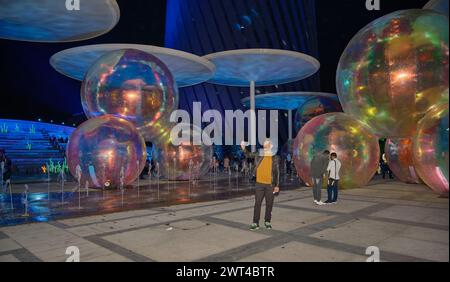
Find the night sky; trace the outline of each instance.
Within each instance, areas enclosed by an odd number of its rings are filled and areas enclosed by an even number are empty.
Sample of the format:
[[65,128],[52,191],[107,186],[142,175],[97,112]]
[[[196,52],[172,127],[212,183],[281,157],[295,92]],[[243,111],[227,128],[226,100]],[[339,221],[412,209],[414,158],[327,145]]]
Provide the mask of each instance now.
[[[104,43],[129,43],[146,44],[164,46],[165,6],[165,0],[118,0],[121,16],[119,23],[113,30],[102,36],[89,40],[71,43],[35,43],[4,40],[0,40],[0,75],[1,89],[0,118],[9,118],[35,120],[40,117],[45,121],[53,120],[57,122],[76,123],[84,119],[79,94],[81,83],[66,77],[56,72],[47,61],[55,53],[68,48],[84,45]],[[402,9],[421,8],[426,4],[427,0],[381,0],[381,11],[366,11],[364,0],[341,0],[337,1],[317,0],[317,24],[319,44],[319,60],[321,64],[320,76],[321,82],[321,91],[330,92],[335,92],[335,72],[340,55],[355,33],[367,24],[377,18],[393,11]]]

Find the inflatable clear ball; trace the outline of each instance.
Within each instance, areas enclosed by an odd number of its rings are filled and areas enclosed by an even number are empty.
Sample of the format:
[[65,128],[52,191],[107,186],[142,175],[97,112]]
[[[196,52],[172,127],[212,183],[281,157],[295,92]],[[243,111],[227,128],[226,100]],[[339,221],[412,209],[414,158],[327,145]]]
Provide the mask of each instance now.
[[411,137],[415,134],[417,123],[434,105],[448,100],[449,74],[449,24],[447,16],[428,10],[402,10],[384,16],[372,22],[357,33],[343,52],[337,70],[337,90],[344,112],[367,124],[381,137]]
[[308,121],[317,116],[323,114],[333,112],[342,112],[342,108],[338,100],[324,97],[314,97],[305,102],[297,111],[294,120],[294,126],[297,133]]
[[396,177],[401,181],[407,183],[416,184],[421,182],[416,171],[413,159],[413,143],[411,138],[390,138],[386,140],[385,149],[385,154],[388,165],[391,170]]
[[197,138],[203,138],[205,136],[199,128],[192,125],[183,125],[178,128],[183,128],[184,132],[190,132],[191,140],[184,141],[179,144],[174,144],[171,137],[166,143],[155,143],[152,149],[152,153],[155,163],[159,164],[161,177],[170,180],[189,180],[198,179],[207,173],[211,165],[213,153],[213,146],[204,145],[203,143],[197,144],[192,142]]
[[168,119],[173,110],[178,108],[178,89],[170,70],[156,57],[143,51],[131,49],[124,49],[109,52],[97,60],[88,71],[83,81],[81,91],[81,100],[84,111],[89,118],[109,114],[125,119],[133,123],[146,140],[151,140],[159,135],[157,124],[163,120]]
[[437,106],[433,109],[419,122],[417,134],[414,140],[413,146],[414,150],[414,161],[418,174],[425,184],[438,194],[448,197],[449,191],[449,108],[448,103]]
[[106,115],[90,119],[80,125],[71,135],[66,149],[66,153],[69,170],[76,180],[81,172],[81,179],[80,184],[84,186],[87,180],[90,187],[102,188],[105,187],[118,187],[132,183],[139,175],[144,168],[147,154],[144,140],[132,123],[120,118],[110,115]]
[[377,170],[380,156],[380,151],[378,139],[366,125],[343,113],[328,113],[316,117],[305,124],[298,134],[294,142],[294,162],[298,175],[308,186],[312,186],[312,181],[310,175],[310,164],[314,155],[326,150],[337,153],[338,158],[342,164],[340,175],[339,188],[353,188],[365,186],[371,179]]

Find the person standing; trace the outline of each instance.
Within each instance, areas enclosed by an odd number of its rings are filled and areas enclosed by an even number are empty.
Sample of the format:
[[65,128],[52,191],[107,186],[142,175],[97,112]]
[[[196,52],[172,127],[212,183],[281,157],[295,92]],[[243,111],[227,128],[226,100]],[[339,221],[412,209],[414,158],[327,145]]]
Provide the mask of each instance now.
[[3,173],[2,178],[4,183],[2,183],[2,185],[5,184],[5,189],[7,189],[8,186],[6,184],[9,184],[11,180],[12,168],[12,160],[7,157],[5,152],[3,150],[2,158],[0,161],[2,164],[2,171]]
[[389,177],[389,179],[394,179],[393,174],[390,168],[389,167],[385,153],[383,153],[383,154],[380,161],[380,165],[382,174],[382,178],[385,179],[386,175],[387,173]]
[[290,153],[289,152],[286,156],[286,173],[289,175],[291,175],[292,171],[292,158]]
[[144,168],[140,174],[139,177],[141,179],[145,179],[145,175],[148,175],[149,173],[150,167],[150,163],[149,159],[146,159]]
[[272,217],[272,210],[274,201],[274,197],[278,194],[280,190],[279,186],[280,182],[280,158],[276,154],[274,157],[272,152],[273,146],[271,140],[266,140],[264,143],[264,152],[263,156],[255,156],[255,167],[252,174],[256,177],[256,183],[258,184],[255,188],[255,200],[253,222],[250,227],[250,230],[259,230],[259,225],[262,201],[265,199],[266,206],[265,213],[265,221],[264,226],[268,229],[272,229],[271,221]]
[[214,173],[216,172],[216,157],[214,153],[211,164],[211,172]]
[[75,172],[76,180],[78,185],[78,189],[82,188],[81,187],[81,183],[82,171],[80,164],[77,164],[76,169],[75,167]]
[[226,172],[229,172],[230,170],[230,160],[228,156],[225,156],[223,163],[224,165],[224,170],[222,171]]
[[[6,192],[6,190],[4,187],[4,177],[5,165],[6,165],[4,152],[1,148],[0,151],[0,183],[1,187],[0,191],[1,193]],[[5,190],[5,191],[3,191],[3,187]]]
[[324,203],[329,204],[333,204],[337,203],[338,195],[338,183],[340,178],[339,174],[341,167],[341,163],[337,158],[337,154],[333,152],[330,156],[330,160],[328,164],[327,170],[328,174],[328,182],[327,184],[328,200]]
[[326,150],[321,153],[317,153],[314,155],[310,165],[311,170],[310,174],[313,184],[313,192],[314,204],[321,205],[325,204],[321,201],[321,193],[324,175],[326,174],[329,162],[330,151]]

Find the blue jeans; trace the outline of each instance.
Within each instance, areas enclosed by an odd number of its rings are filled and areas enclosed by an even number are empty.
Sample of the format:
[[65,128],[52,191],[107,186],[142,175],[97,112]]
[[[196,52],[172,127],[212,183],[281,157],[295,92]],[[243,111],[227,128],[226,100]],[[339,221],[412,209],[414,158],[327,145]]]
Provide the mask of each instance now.
[[338,197],[338,180],[330,179],[328,181],[327,188],[328,198],[327,202],[336,202]]

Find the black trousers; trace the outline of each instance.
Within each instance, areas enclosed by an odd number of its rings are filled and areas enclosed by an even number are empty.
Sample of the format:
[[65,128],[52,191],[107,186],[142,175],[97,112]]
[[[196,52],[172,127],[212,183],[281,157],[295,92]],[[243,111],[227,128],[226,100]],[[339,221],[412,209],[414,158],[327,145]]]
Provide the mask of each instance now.
[[292,166],[291,161],[286,161],[286,172],[287,174],[291,174],[292,172]]
[[262,186],[257,186],[255,189],[255,201],[254,212],[253,223],[255,223],[259,224],[260,218],[261,208],[263,200],[265,199],[266,203],[265,216],[265,221],[270,223],[272,215],[272,211],[274,200],[273,188],[269,185],[260,185]]

